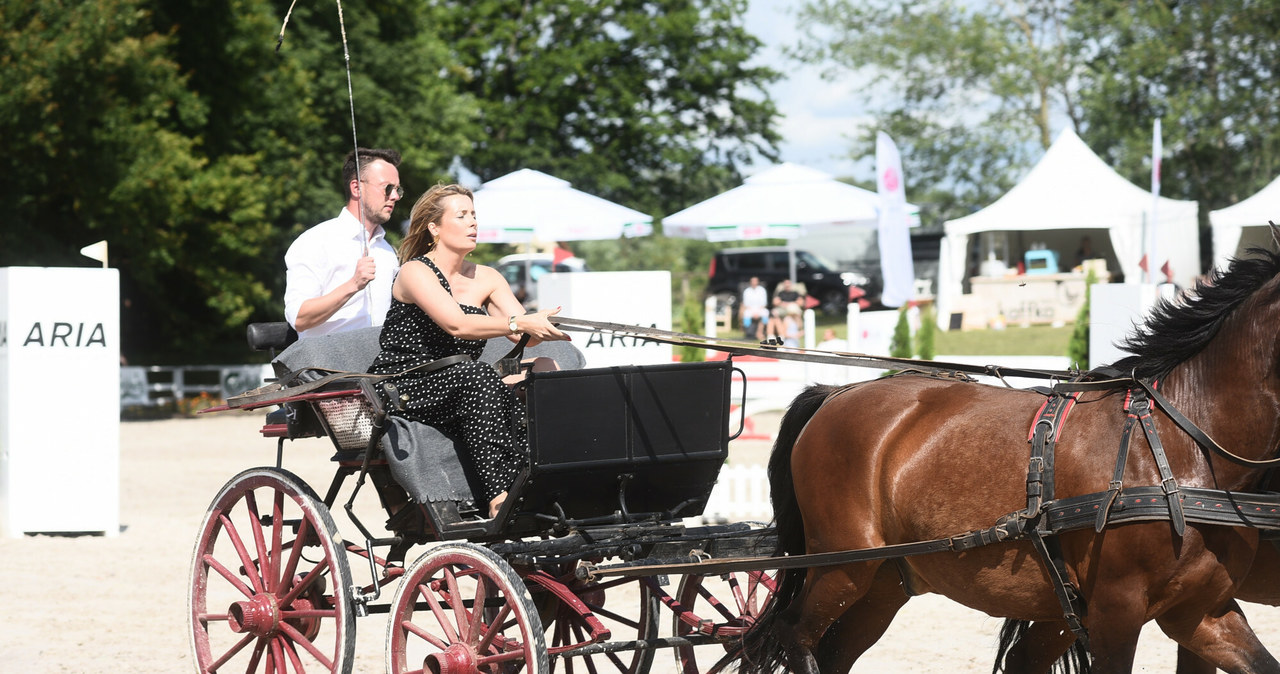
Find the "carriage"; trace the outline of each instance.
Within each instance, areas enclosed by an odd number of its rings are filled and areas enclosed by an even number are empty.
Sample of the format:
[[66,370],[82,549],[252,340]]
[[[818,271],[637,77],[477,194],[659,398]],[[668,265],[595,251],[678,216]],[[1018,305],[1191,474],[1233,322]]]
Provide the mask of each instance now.
[[[729,449],[732,365],[729,361],[583,369],[583,356],[567,341],[526,348],[525,355],[556,359],[559,371],[530,373],[523,385],[530,459],[496,518],[477,507],[478,482],[458,458],[453,439],[435,428],[386,414],[395,397],[386,395],[379,378],[362,374],[376,355],[378,328],[292,342],[273,361],[278,383],[231,399],[219,410],[272,408],[260,433],[277,441],[276,466],[248,469],[228,481],[213,500],[199,529],[191,570],[189,619],[198,671],[352,672],[357,618],[387,613],[386,662],[387,672],[483,672],[648,671],[658,649],[673,650],[684,672],[698,671],[696,647],[739,637],[769,595],[770,573],[600,576],[601,567],[651,566],[708,558],[769,556],[774,545],[769,531],[754,523],[702,524],[700,516]],[[321,495],[283,465],[286,442],[328,437],[336,473]],[[290,342],[287,324],[254,324],[248,331],[252,348],[275,350]],[[481,360],[497,363],[511,342],[501,337],[490,341]],[[340,506],[356,531],[338,532],[334,516]],[[663,606],[669,611],[669,629],[661,625]],[[372,518],[360,503],[377,502]]]
[[[1181,304],[1161,304],[1128,344],[1136,355],[1119,369],[1074,374],[961,367],[863,356],[762,350],[778,357],[852,365],[922,368],[923,372],[850,386],[806,388],[784,414],[769,466],[775,525],[687,525],[704,507],[729,444],[731,361],[583,370],[575,352],[552,354],[563,370],[529,375],[525,391],[531,459],[496,518],[483,520],[449,439],[425,427],[408,428],[387,417],[375,377],[361,374],[377,346],[365,335],[364,353],[319,366],[315,354],[280,378],[303,383],[232,402],[241,409],[284,403],[283,418],[262,431],[278,440],[277,467],[250,469],[232,479],[216,497],[200,529],[191,573],[191,627],[200,671],[350,671],[356,615],[387,612],[386,664],[388,672],[571,671],[647,672],[657,649],[672,648],[684,674],[737,664],[742,671],[844,672],[881,634],[913,593],[938,592],[994,616],[1037,622],[1000,645],[1005,671],[1044,671],[1072,644],[1086,649],[1096,672],[1129,672],[1141,626],[1151,620],[1210,667],[1239,671],[1280,671],[1235,604],[1255,576],[1273,578],[1276,568],[1251,568],[1265,533],[1280,531],[1280,493],[1274,492],[1280,393],[1280,255],[1260,250],[1264,257],[1237,261]],[[286,438],[329,436],[338,470],[323,499],[280,465]],[[354,514],[353,500],[367,480],[389,515],[387,536],[377,536]],[[969,374],[1044,376],[1052,385],[1033,390],[975,384]],[[360,532],[354,541],[339,534],[329,514],[349,477],[357,477],[343,508]],[[696,343],[707,338],[635,328],[642,338]],[[726,658],[699,662],[697,646],[726,646]],[[672,611],[669,632],[659,629],[660,606]],[[411,564],[406,553],[417,544],[428,548]]]

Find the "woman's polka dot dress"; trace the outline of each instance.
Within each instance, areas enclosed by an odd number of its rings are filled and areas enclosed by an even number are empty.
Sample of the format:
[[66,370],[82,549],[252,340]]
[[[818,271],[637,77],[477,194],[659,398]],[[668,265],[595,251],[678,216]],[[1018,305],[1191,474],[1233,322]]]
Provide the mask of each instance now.
[[[440,428],[460,438],[465,458],[471,461],[483,485],[485,499],[489,500],[510,487],[519,471],[526,463],[528,437],[512,428],[523,428],[524,408],[516,396],[501,380],[492,365],[476,360],[483,350],[484,340],[465,340],[451,336],[415,304],[401,302],[393,298],[380,337],[381,352],[369,370],[375,374],[392,374],[454,354],[467,353],[474,359],[423,374],[411,372],[392,379],[405,402],[405,410],[390,413]],[[445,290],[451,292],[450,286],[442,272],[425,255],[413,259],[425,264],[435,272]],[[486,314],[482,308],[460,304],[462,311],[471,314]]]

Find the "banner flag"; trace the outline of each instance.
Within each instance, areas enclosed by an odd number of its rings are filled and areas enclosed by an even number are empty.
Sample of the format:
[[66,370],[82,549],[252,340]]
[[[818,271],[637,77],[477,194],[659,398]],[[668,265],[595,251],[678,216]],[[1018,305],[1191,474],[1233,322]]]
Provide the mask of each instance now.
[[81,254],[102,263],[103,268],[107,268],[108,248],[108,242],[104,240],[84,247],[80,251]]
[[[1151,260],[1160,260],[1157,253],[1158,227],[1157,211],[1159,198],[1161,177],[1162,141],[1161,119],[1156,117],[1153,126],[1152,173],[1151,181],[1152,203],[1151,212],[1147,228],[1146,255]],[[1156,282],[1154,275],[1148,271],[1147,276],[1147,282]]]
[[909,301],[914,293],[914,271],[906,207],[905,191],[899,151],[889,135],[878,131],[876,146],[877,189],[881,202],[878,217],[879,248],[883,281],[881,301],[887,307],[899,307]]

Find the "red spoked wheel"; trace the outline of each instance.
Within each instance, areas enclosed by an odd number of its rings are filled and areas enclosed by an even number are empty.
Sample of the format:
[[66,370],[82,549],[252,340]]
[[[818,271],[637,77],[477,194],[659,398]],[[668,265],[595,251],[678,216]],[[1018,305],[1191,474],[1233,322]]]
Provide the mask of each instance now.
[[189,618],[198,672],[330,672],[348,674],[352,671],[355,630],[351,577],[344,547],[327,508],[302,480],[288,471],[274,468],[256,468],[242,472],[227,483],[212,502],[200,528],[193,557],[189,599]]
[[388,674],[473,674],[549,674],[549,665],[541,621],[523,580],[501,557],[486,548],[471,544],[443,544],[424,553],[405,573],[392,602],[388,624],[386,665]]
[[[675,612],[673,633],[678,636],[697,634],[709,635],[725,643],[726,649],[752,627],[776,593],[778,572],[774,570],[757,570],[746,572],[737,572],[714,576],[689,575],[682,578],[676,597],[682,610]],[[695,648],[691,646],[676,647],[676,657],[684,674],[700,674]]]
[[[569,567],[561,591],[570,593],[569,598],[558,596],[551,587],[539,584],[533,575],[529,586],[535,590],[535,603],[539,605],[549,647],[551,671],[572,674],[578,666],[593,674],[643,674],[649,671],[655,652],[650,648],[582,653],[581,646],[592,644],[593,629],[603,629],[605,636],[595,643],[607,640],[633,642],[656,638],[658,630],[658,601],[642,578],[621,578],[601,582],[577,580]],[[639,600],[636,609],[631,603],[637,595]]]

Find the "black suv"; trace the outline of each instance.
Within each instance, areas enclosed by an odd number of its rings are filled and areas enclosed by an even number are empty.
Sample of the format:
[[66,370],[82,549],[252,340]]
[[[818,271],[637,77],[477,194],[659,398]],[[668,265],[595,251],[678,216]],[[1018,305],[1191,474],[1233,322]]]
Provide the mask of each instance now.
[[[737,307],[742,291],[753,277],[758,277],[771,296],[778,284],[789,276],[789,249],[785,247],[745,247],[724,249],[714,255],[711,262],[708,294],[716,296],[720,306]],[[818,299],[820,310],[833,314],[843,313],[849,301],[857,301],[865,307],[878,300],[879,291],[865,273],[848,270],[841,271],[811,252],[804,250],[794,250],[795,257],[796,283],[804,285],[809,296]]]

